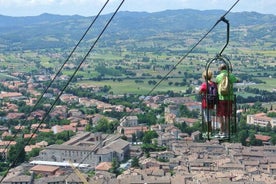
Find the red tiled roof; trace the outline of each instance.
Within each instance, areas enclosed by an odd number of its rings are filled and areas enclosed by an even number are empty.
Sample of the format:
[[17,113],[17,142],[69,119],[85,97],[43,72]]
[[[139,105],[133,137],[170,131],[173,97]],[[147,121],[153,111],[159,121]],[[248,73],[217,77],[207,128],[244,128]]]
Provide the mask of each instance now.
[[43,128],[41,127],[45,127],[48,126],[44,123],[40,124],[36,123],[37,124],[32,124],[31,127],[31,129],[36,129],[38,127]]
[[18,119],[24,117],[25,114],[23,113],[8,113],[6,117],[9,119]]
[[0,147],[3,146],[11,145],[9,146],[14,145],[16,144],[16,141],[0,141]]
[[55,133],[59,133],[65,131],[69,131],[70,130],[75,131],[76,129],[76,127],[72,127],[71,125],[63,125],[61,126],[57,125],[52,127],[52,131]]
[[19,97],[23,95],[21,93],[13,92],[4,92],[0,94],[0,98],[6,98]]
[[60,168],[56,166],[41,165],[37,165],[35,166],[30,169],[31,171],[42,172],[54,172],[58,170]]
[[39,132],[46,132],[47,133],[52,131],[52,129],[39,129]]
[[258,140],[260,140],[266,142],[270,140],[271,138],[272,137],[263,135],[257,134],[255,134],[255,138]]
[[110,162],[103,162],[99,163],[96,167],[95,170],[97,170],[100,171],[98,170],[103,171],[107,171],[112,168],[112,163]]
[[19,126],[15,126],[14,129],[18,130],[22,130],[26,127],[24,126],[22,126],[18,125]]
[[145,126],[137,126],[135,127],[126,127],[122,128],[124,129],[124,134],[127,135],[131,135],[139,131],[146,132],[144,131],[148,131],[148,128]]
[[4,132],[3,132],[1,136],[4,137],[13,135],[7,131],[6,131]]
[[40,146],[36,145],[29,145],[25,146],[24,150],[26,151],[24,152],[28,152],[32,151],[32,149],[36,148],[40,148]]
[[24,134],[24,138],[30,138],[30,137],[34,138],[38,135],[36,134]]

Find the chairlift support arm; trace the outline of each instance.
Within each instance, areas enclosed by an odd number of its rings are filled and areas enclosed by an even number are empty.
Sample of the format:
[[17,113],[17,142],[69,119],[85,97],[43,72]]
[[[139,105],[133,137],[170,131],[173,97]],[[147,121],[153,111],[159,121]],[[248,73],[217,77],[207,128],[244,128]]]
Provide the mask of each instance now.
[[220,52],[219,55],[221,55],[223,51],[224,51],[227,46],[229,42],[230,27],[229,21],[223,16],[222,18],[221,16],[221,20],[220,18],[219,22],[222,21],[227,24],[227,36],[226,43]]

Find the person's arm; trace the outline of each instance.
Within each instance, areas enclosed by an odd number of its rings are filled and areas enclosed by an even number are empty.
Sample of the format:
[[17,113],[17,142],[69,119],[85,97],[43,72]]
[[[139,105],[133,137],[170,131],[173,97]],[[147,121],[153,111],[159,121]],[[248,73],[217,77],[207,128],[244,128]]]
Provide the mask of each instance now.
[[240,80],[232,74],[231,75],[230,79],[232,83],[236,83],[240,82]]

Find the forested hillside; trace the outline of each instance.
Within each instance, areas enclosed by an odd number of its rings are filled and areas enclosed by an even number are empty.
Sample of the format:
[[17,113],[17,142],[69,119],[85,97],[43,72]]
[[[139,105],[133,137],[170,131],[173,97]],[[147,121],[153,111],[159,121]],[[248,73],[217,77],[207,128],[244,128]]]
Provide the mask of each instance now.
[[[214,24],[225,12],[221,10],[216,10],[202,11],[185,9],[187,10],[170,10],[156,13],[134,12],[119,12],[111,23],[103,37],[105,46],[109,46],[120,40],[131,40],[140,41],[154,37],[166,39],[184,39],[188,35],[196,33],[202,34]],[[95,17],[71,16],[64,16],[47,14],[43,14],[39,16],[27,17],[14,17],[0,16],[0,47],[2,51],[21,49],[61,48],[72,47],[85,31]],[[276,15],[266,15],[253,12],[244,12],[240,13],[230,13],[226,18],[230,21],[231,29],[233,33],[230,40],[242,42],[253,42],[257,40],[261,40],[265,42],[271,42],[275,44],[276,26]],[[86,42],[93,40],[97,36],[111,14],[100,16],[99,20],[95,22],[93,28],[87,37]],[[236,34],[236,29],[242,29],[244,35]],[[174,34],[169,36],[167,34]]]

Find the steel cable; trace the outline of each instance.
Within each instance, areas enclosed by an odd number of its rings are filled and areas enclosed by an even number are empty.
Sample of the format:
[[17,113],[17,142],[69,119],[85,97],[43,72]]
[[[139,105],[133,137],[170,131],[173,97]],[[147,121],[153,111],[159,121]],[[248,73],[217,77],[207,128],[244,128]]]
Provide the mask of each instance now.
[[[202,38],[187,52],[171,70],[155,85],[147,94],[147,96],[151,94],[158,86],[162,81],[166,79],[171,72],[189,55],[203,40],[207,37],[209,33],[213,31],[213,30],[218,24],[222,18],[223,17],[225,17],[232,9],[238,2],[240,0],[237,0],[233,6],[216,22]],[[86,155],[78,165],[77,167],[84,163],[85,160],[91,155],[93,150],[89,152],[90,153]],[[145,98],[141,100],[140,101],[138,105],[138,106],[141,105],[141,104]],[[134,112],[132,111],[130,112],[129,112],[127,116],[131,115]],[[191,95],[186,95],[188,96],[196,95],[194,94],[189,94]]]
[[[42,99],[43,97],[56,79],[57,77],[61,72],[64,67],[72,56],[75,51],[79,45],[85,37],[94,24],[95,22],[106,6],[108,4],[109,0],[107,0],[98,13],[94,18],[89,26],[86,30],[83,35],[70,53],[67,58],[49,84],[43,92],[41,96],[40,96],[38,100],[29,113],[30,114],[34,111]],[[65,89],[71,81],[74,76],[76,73],[75,71],[72,77],[71,77],[67,83],[60,94],[56,99],[53,104],[47,112],[44,117],[40,122],[39,124],[28,140],[24,145],[23,149],[17,154],[16,158],[10,165],[8,169],[5,173],[0,182],[1,183],[7,175],[10,169],[14,166],[17,161],[19,156],[23,150],[26,145],[30,142],[34,135],[38,130],[43,122],[46,118],[59,98],[62,94]],[[7,149],[10,145],[12,141],[10,141],[5,147],[2,153],[3,154]],[[25,122],[21,124],[19,128],[19,130],[25,125],[26,121],[23,121]],[[15,139],[19,132],[19,131],[13,136],[13,139]],[[76,69],[78,70],[80,67],[80,66]],[[80,65],[84,62],[82,61]],[[91,50],[90,48],[89,53]],[[95,40],[94,44],[96,42]]]

